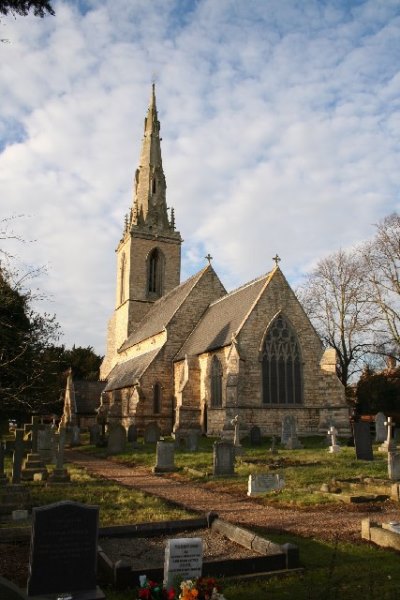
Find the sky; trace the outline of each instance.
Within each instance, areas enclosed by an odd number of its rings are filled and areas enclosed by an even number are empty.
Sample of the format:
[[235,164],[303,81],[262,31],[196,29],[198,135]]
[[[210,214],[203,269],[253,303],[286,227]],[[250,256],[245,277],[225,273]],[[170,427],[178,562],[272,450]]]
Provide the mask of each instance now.
[[138,161],[152,81],[156,82],[157,105],[161,124],[163,166],[167,182],[167,205],[175,208],[176,226],[183,238],[182,281],[205,265],[205,254],[213,255],[213,265],[228,291],[271,270],[276,252],[281,258],[280,267],[291,284],[296,287],[319,260],[341,248],[347,248],[373,237],[376,223],[400,207],[400,3],[395,0],[55,0],[56,17],[1,17],[0,25],[0,121],[0,239],[0,249],[12,255],[20,273],[42,267],[42,273],[28,284],[41,291],[40,311],[55,314],[63,332],[60,344],[93,347],[100,355],[105,352],[107,322],[115,307],[116,247],[123,231],[124,216],[132,205],[133,180]]

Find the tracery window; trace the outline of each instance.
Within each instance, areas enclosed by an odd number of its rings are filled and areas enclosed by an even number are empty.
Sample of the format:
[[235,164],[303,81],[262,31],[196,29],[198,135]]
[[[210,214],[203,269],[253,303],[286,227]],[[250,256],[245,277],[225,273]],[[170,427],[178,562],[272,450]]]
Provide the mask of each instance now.
[[211,368],[211,408],[217,408],[222,406],[222,366],[220,361],[217,356],[214,355],[212,359]]
[[263,348],[262,363],[263,404],[301,404],[303,400],[303,376],[300,349],[296,334],[285,318],[280,314],[272,323],[266,335]]
[[161,413],[161,385],[158,383],[156,383],[153,388],[153,414],[157,414]]
[[163,257],[160,251],[156,247],[150,254],[148,260],[148,294],[154,294],[158,296],[162,296],[163,268]]

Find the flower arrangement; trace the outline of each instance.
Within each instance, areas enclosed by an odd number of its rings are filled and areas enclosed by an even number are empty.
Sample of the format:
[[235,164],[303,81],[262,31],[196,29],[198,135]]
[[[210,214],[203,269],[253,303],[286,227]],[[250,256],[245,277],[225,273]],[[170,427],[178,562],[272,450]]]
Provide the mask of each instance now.
[[211,578],[201,577],[195,580],[185,580],[180,583],[180,592],[173,587],[168,589],[154,581],[148,580],[146,576],[140,576],[140,586],[138,596],[138,600],[225,600],[224,596],[220,592],[220,588],[215,578]]

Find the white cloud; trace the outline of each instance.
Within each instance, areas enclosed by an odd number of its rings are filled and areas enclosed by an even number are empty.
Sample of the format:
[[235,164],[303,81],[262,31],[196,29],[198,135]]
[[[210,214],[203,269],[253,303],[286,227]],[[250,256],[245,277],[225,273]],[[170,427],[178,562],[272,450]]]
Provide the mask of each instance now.
[[48,264],[48,275],[39,281],[52,300],[45,308],[56,313],[65,333],[65,344],[91,345],[103,353],[107,321],[113,309],[115,276],[114,251],[122,230],[123,217],[131,205],[133,175],[138,162],[143,123],[153,76],[157,78],[157,98],[163,138],[162,150],[168,188],[168,204],[175,207],[177,226],[184,238],[183,271],[185,277],[204,264],[204,254],[210,252],[227,288],[236,286],[270,269],[276,251],[282,258],[281,267],[289,278],[295,279],[318,258],[371,236],[375,222],[399,207],[400,53],[400,8],[394,0],[341,1],[326,3],[318,1],[230,0],[92,0],[88,2],[55,2],[56,17],[3,19],[2,35],[11,41],[1,45],[0,86],[2,105],[0,120],[0,189],[3,217],[18,214],[31,215],[13,224],[23,237],[37,242],[16,246],[10,239],[7,245],[29,264]]

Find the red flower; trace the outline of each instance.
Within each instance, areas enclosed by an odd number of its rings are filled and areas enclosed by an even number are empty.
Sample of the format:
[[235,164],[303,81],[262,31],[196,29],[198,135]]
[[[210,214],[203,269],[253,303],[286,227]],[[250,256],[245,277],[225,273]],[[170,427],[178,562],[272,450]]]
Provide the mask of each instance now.
[[151,600],[151,593],[149,589],[147,588],[141,588],[139,591],[139,599],[142,600]]
[[176,593],[174,588],[170,588],[167,593],[167,600],[175,600]]

